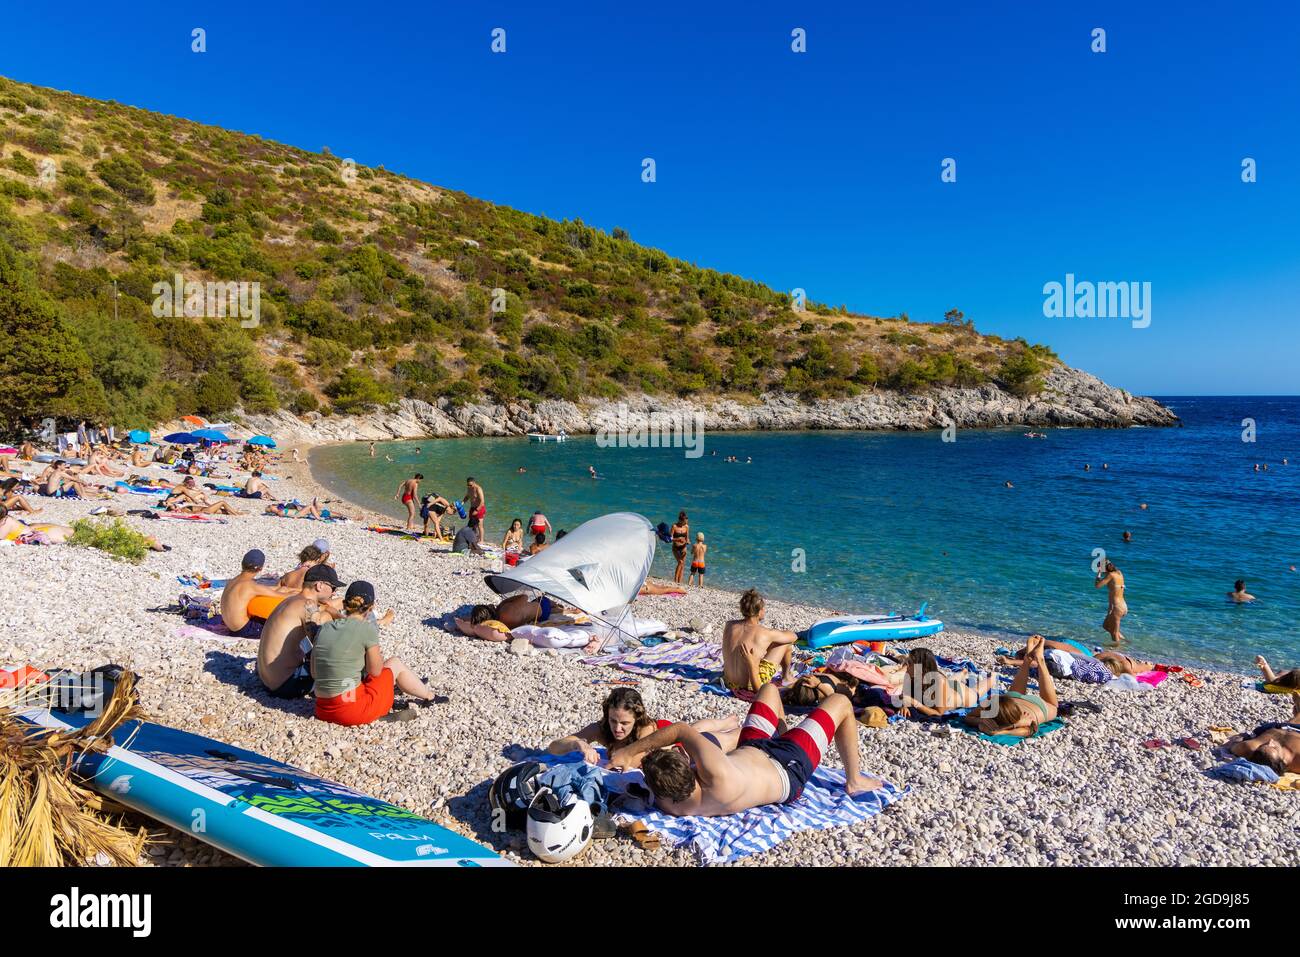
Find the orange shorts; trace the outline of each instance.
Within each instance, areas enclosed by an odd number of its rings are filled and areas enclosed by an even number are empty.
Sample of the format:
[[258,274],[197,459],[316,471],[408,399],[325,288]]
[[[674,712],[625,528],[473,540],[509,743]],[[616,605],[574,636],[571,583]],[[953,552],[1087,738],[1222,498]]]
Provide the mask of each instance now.
[[395,677],[391,669],[386,668],[376,676],[367,675],[357,687],[341,695],[331,698],[316,698],[315,714],[318,719],[342,725],[361,725],[370,723],[387,714],[392,710],[394,699],[394,685]]

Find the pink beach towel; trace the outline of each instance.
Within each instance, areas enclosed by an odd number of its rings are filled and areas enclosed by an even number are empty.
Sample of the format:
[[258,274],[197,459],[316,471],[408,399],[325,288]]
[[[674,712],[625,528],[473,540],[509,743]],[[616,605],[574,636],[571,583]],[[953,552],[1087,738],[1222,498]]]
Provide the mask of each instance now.
[[1151,671],[1142,674],[1136,675],[1135,679],[1152,687],[1155,687],[1162,683],[1168,676],[1167,672],[1157,671]]

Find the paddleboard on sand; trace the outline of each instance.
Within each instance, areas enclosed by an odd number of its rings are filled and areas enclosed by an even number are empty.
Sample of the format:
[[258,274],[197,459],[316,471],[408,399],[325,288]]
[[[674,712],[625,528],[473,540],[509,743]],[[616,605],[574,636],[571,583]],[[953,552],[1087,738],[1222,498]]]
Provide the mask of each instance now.
[[810,648],[818,648],[863,640],[870,641],[898,641],[930,636],[943,631],[942,621],[926,617],[923,606],[914,616],[846,616],[824,619],[814,624],[809,630],[807,643]]
[[[267,866],[412,866],[439,867],[513,866],[489,849],[413,813],[254,752],[166,726],[134,720],[115,731],[113,740],[125,743],[103,754],[83,753],[73,768],[89,785],[115,801],[190,834],[252,864]],[[28,708],[18,714],[34,726],[58,731],[89,725],[93,716],[73,711]]]

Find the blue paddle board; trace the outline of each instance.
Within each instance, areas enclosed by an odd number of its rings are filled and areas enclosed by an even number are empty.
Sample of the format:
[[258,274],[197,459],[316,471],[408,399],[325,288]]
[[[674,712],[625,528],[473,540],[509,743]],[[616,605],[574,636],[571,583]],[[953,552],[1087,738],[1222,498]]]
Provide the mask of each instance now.
[[[114,746],[105,753],[82,753],[73,768],[92,787],[114,800],[252,864],[266,866],[514,866],[491,850],[411,812],[259,754],[181,730],[146,722],[126,722],[113,736],[126,746]],[[32,725],[57,731],[82,727],[94,720],[83,712],[33,709],[18,713]]]
[[943,623],[939,620],[927,618],[923,612],[913,616],[848,616],[824,619],[814,624],[809,630],[807,645],[814,649],[857,641],[892,641],[907,640],[939,634],[943,629]]

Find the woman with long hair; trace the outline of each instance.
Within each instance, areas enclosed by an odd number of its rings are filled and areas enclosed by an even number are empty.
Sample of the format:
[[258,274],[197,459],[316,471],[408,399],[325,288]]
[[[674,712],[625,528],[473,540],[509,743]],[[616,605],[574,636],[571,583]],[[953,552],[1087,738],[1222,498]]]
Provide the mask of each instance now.
[[938,717],[960,708],[972,707],[996,685],[996,678],[990,675],[982,678],[974,685],[958,681],[940,668],[933,652],[925,648],[912,648],[904,662],[903,681],[900,692],[902,702],[901,713],[907,717],[913,712],[932,717]]
[[[1057,716],[1058,702],[1053,680],[1044,660],[1044,638],[1035,634],[1029,638],[1023,658],[1009,690],[991,696],[983,706],[970,712],[964,719],[965,723],[976,727],[985,734],[1002,736],[1031,737],[1036,734],[1041,726]],[[1038,669],[1039,695],[1027,693],[1031,667]]]
[[[574,734],[553,741],[547,748],[548,753],[559,756],[579,750],[588,763],[599,764],[601,759],[595,747],[604,747],[608,753],[628,745],[672,723],[663,720],[657,721],[649,717],[640,694],[635,688],[620,687],[613,690],[602,703],[602,720],[590,724]],[[695,729],[716,742],[725,751],[733,750],[738,742],[740,723],[737,716],[719,719],[705,719],[691,724]]]

